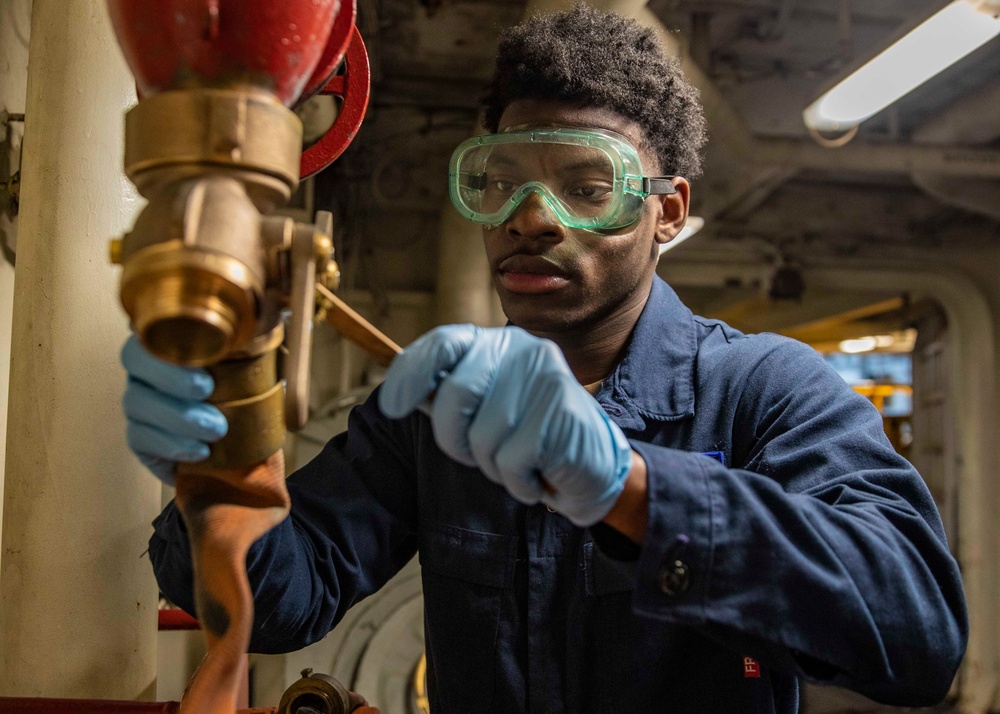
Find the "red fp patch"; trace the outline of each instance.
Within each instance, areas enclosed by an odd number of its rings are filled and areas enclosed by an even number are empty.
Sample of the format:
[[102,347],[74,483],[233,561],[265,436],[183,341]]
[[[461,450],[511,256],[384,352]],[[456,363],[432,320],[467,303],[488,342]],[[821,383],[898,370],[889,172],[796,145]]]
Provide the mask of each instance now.
[[743,661],[744,669],[744,678],[760,678],[760,666],[758,662],[752,658],[748,657],[744,657]]

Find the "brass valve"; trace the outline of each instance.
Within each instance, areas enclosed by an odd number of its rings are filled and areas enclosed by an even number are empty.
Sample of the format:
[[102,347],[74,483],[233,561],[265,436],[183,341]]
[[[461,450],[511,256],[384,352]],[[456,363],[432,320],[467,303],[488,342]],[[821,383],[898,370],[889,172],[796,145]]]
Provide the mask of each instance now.
[[[134,331],[147,350],[164,360],[185,366],[210,368],[221,391],[212,396],[230,421],[230,433],[212,447],[211,466],[226,468],[260,461],[281,447],[286,429],[296,431],[308,418],[309,363],[317,284],[336,282],[337,270],[333,257],[332,214],[319,211],[316,226],[269,214],[286,202],[298,183],[301,125],[296,116],[269,93],[255,88],[197,88],[157,93],[140,101],[126,116],[125,172],[148,201],[129,233],[110,242],[110,261],[122,266],[120,296]],[[284,333],[287,352],[283,374],[276,374],[273,351],[279,347]],[[250,373],[268,373],[268,384],[243,384]],[[266,435],[254,441],[253,433]]]
[[139,339],[149,351],[165,360],[188,366],[207,366],[244,347],[256,336],[273,329],[267,294],[270,287],[262,236],[264,216],[286,201],[297,184],[302,131],[297,117],[270,94],[261,90],[200,88],[157,93],[142,100],[126,115],[125,172],[148,201],[131,231],[112,247],[112,257],[122,264],[121,299]]

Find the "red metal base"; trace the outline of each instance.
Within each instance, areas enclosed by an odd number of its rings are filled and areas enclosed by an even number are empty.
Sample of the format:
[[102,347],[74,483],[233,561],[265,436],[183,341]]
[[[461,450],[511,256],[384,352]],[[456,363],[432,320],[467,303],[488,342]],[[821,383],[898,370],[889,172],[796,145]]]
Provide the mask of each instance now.
[[143,95],[189,86],[224,86],[248,82],[271,90],[287,106],[293,105],[315,71],[326,46],[340,3],[334,0],[158,0],[154,3],[136,0],[107,0],[108,8],[119,43]]
[[[176,714],[179,710],[179,702],[138,702],[107,700],[61,699],[53,698],[0,698],[0,714]],[[277,714],[277,707],[238,710],[237,714]]]
[[163,609],[158,611],[158,630],[163,631],[186,630],[200,630],[200,623],[193,617],[182,610],[176,609]]

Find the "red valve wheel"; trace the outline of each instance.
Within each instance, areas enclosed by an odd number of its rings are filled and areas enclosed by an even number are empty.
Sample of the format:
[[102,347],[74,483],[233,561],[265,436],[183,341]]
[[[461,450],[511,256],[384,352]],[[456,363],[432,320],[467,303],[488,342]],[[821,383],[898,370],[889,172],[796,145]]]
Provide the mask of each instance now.
[[317,94],[339,96],[342,101],[340,111],[332,126],[318,141],[303,152],[300,163],[300,177],[304,179],[327,167],[340,156],[354,138],[365,116],[370,94],[370,65],[365,45],[358,29],[354,26],[344,59],[344,73],[333,75]]
[[320,91],[336,73],[350,44],[355,28],[357,9],[357,0],[342,0],[340,10],[335,14],[329,38],[315,69],[306,82],[296,105],[300,105]]

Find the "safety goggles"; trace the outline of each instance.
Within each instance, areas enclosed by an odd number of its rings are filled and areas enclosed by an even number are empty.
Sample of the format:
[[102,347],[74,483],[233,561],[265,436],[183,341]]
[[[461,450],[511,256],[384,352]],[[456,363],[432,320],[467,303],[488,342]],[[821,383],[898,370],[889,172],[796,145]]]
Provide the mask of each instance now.
[[645,199],[650,195],[667,195],[676,193],[671,176],[644,177],[637,150],[621,136],[609,131],[596,129],[548,129],[505,132],[474,137],[461,143],[452,154],[449,173],[449,192],[453,204],[462,215],[477,223],[496,226],[504,223],[531,194],[538,194],[546,205],[565,226],[576,229],[611,230],[633,225],[641,215]]

